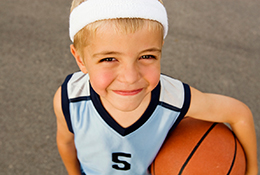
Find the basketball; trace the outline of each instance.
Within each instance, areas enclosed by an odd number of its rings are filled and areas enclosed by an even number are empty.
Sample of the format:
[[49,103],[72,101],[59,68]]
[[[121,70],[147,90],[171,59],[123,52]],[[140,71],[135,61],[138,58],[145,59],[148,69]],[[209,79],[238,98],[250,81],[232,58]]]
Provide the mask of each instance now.
[[168,136],[151,166],[151,171],[152,175],[223,175],[244,175],[246,167],[245,154],[239,142],[233,133],[225,124],[208,122],[194,119],[188,117],[183,119],[175,129]]

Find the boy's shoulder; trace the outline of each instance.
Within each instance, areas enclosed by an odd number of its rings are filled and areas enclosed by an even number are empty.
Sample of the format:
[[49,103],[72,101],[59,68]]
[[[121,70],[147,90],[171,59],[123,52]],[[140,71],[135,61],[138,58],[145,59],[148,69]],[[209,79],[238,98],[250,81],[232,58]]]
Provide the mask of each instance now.
[[183,82],[179,80],[164,74],[161,74],[160,77],[160,82],[162,85],[163,86],[166,88],[174,88],[173,90],[179,89],[183,89]]
[[76,98],[82,96],[90,96],[89,86],[90,88],[89,82],[89,78],[88,74],[84,74],[84,73],[80,71],[72,74],[68,75],[62,85],[62,87],[63,91],[67,93],[69,98],[71,99]]
[[172,106],[176,107],[180,109],[183,108],[185,102],[189,101],[190,99],[190,87],[186,84],[178,80],[166,75],[161,74],[160,81],[161,87],[160,102],[163,103],[168,104]]

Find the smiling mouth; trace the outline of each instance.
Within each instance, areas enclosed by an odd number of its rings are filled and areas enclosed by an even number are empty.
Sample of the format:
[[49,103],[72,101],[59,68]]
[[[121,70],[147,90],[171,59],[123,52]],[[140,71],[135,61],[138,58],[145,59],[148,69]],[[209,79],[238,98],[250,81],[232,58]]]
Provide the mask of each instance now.
[[128,96],[132,96],[137,94],[141,92],[143,89],[141,88],[142,89],[130,90],[114,90],[112,91],[119,95]]

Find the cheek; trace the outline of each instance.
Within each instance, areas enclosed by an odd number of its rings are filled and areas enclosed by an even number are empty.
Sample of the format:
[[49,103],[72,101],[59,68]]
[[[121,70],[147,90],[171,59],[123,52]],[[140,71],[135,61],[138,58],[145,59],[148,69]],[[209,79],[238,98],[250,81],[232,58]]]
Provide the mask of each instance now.
[[154,89],[157,85],[159,83],[160,77],[160,67],[158,66],[154,66],[156,67],[152,67],[151,69],[146,69],[144,73],[145,77],[146,80],[149,81],[150,87],[152,89]]
[[93,88],[96,92],[97,93],[102,96],[105,92],[106,94],[106,90],[113,81],[113,73],[109,72],[101,71],[95,71],[98,72],[93,74],[89,73],[90,79],[91,84]]

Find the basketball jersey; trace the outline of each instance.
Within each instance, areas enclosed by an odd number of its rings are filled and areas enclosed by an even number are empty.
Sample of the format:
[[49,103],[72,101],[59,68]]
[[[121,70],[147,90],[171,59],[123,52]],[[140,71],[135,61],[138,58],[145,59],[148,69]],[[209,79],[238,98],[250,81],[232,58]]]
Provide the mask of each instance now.
[[160,81],[156,87],[151,93],[151,100],[146,110],[142,115],[135,123],[125,129],[115,121],[106,110],[102,104],[98,95],[91,86],[88,75],[81,72],[77,72],[67,77],[62,86],[62,107],[69,131],[74,133],[74,140],[77,151],[77,156],[83,170],[86,175],[145,175],[149,174],[148,168],[156,156],[167,135],[170,130],[174,129],[185,115],[190,105],[190,90],[189,86],[179,81],[164,75],[160,75]]

